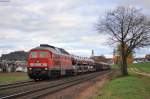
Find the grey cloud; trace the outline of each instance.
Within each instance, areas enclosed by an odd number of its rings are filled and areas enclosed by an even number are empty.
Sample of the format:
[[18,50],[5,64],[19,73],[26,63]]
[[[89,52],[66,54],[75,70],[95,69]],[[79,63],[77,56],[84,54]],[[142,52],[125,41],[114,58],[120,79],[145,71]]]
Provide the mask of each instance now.
[[[107,2],[103,1],[93,0],[46,0],[23,0],[25,1],[19,0],[10,0],[10,4],[9,2],[7,6],[0,6],[0,43],[1,41],[0,48],[2,49],[6,49],[9,51],[20,49],[30,50],[33,47],[37,46],[41,43],[46,43],[54,45],[58,47],[62,47],[72,52],[73,53],[81,55],[90,55],[91,51],[91,49],[95,49],[98,55],[99,54],[111,54],[111,48],[102,44],[104,41],[100,40],[102,39],[95,36],[98,36],[97,31],[94,31],[94,26],[97,20],[100,15],[103,16],[104,12],[108,9],[110,9],[116,6],[117,4]],[[101,2],[106,2],[102,4],[101,3]],[[99,39],[99,42],[98,40],[94,39]]]

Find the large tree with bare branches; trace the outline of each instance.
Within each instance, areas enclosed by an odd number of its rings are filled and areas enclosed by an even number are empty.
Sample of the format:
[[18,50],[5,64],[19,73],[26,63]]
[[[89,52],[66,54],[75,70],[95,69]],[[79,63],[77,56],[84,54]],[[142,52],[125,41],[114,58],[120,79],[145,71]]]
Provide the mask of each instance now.
[[[109,11],[103,19],[99,21],[97,25],[97,30],[98,28],[99,33],[105,33],[109,35],[109,42],[119,44],[121,45],[121,57],[122,62],[121,66],[122,74],[124,75],[128,75],[127,66],[127,58],[129,54],[133,52],[136,48],[139,48],[144,47],[150,45],[150,21],[147,16],[142,13],[141,14],[141,10],[139,10],[133,7],[128,7],[120,6],[122,7],[117,7],[115,10],[111,11]],[[127,46],[129,47],[126,47]]]

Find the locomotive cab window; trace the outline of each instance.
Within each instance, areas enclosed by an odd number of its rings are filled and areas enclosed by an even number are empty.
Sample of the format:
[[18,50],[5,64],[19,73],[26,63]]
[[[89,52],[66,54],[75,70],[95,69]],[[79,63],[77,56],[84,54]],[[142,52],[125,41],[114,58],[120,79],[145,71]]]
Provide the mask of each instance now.
[[37,58],[37,52],[31,52],[30,55],[31,58]]
[[47,58],[48,56],[48,52],[40,52],[39,55],[40,58]]

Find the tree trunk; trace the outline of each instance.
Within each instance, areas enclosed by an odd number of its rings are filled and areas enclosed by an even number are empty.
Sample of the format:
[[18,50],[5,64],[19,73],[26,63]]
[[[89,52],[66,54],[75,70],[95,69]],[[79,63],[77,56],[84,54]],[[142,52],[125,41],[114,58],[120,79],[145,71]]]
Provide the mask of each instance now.
[[123,76],[128,75],[127,66],[127,57],[123,56],[125,57],[122,57],[123,61],[122,59],[122,75],[125,75]]
[[127,63],[127,57],[124,45],[122,45],[121,57],[122,59],[121,58],[122,62],[121,67],[122,75],[126,76],[127,74],[128,76]]

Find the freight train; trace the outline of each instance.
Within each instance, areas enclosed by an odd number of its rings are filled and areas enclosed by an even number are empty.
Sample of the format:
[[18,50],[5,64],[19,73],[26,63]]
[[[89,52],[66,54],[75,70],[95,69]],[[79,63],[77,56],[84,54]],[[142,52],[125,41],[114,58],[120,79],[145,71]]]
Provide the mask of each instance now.
[[28,70],[28,76],[32,79],[36,79],[34,80],[41,79],[50,79],[54,77],[58,77],[68,75],[77,75],[83,73],[98,71],[111,69],[110,68],[110,67],[111,66],[106,63],[95,62],[93,59],[84,57],[81,57],[69,54],[67,51],[62,48],[60,48],[53,46],[45,44],[39,44],[41,45],[37,47],[32,49],[29,51],[28,62],[27,68]]

